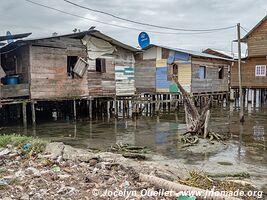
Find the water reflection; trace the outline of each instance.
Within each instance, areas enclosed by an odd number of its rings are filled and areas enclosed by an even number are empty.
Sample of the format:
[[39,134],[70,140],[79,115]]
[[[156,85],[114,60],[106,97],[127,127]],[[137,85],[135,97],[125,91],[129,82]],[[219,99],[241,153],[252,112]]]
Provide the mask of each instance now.
[[196,164],[205,160],[218,161],[224,161],[249,165],[258,175],[266,175],[267,171],[266,136],[265,131],[267,128],[267,120],[266,109],[251,110],[245,114],[245,122],[243,126],[239,124],[239,114],[237,109],[230,105],[230,113],[228,108],[212,110],[211,115],[211,129],[216,132],[229,135],[230,137],[230,145],[225,149],[215,153],[209,153],[196,155],[180,149],[177,143],[177,134],[185,132],[186,127],[184,117],[184,113],[163,114],[156,117],[141,117],[137,119],[104,119],[92,121],[79,121],[75,123],[70,121],[60,122],[56,121],[52,122],[39,124],[35,127],[25,129],[19,126],[9,127],[5,127],[0,130],[0,133],[16,133],[37,136],[43,138],[48,138],[54,141],[61,141],[74,146],[84,148],[89,148],[106,149],[116,143],[126,143],[134,145],[148,146],[155,152],[173,158],[186,159],[188,163]]

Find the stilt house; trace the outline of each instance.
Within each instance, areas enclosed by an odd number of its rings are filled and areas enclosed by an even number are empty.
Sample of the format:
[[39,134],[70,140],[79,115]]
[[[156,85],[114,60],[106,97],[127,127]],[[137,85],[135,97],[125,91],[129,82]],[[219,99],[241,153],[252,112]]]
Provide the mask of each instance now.
[[18,40],[1,48],[1,62],[2,70],[7,75],[2,80],[2,89],[1,98],[28,98],[32,100],[49,100],[78,98],[97,97],[101,96],[132,95],[135,93],[134,79],[134,53],[137,49],[124,44],[105,35],[95,30],[37,39]]
[[223,58],[218,56],[192,51],[155,45],[149,45],[144,51],[136,56],[135,72],[136,78],[136,88],[138,93],[147,93],[151,92],[158,93],[168,93],[177,92],[177,86],[172,80],[173,76],[177,76],[179,81],[186,91],[193,94],[208,93],[227,93],[229,90],[229,67],[231,63],[231,59]]
[[[248,100],[251,101],[253,97],[259,98],[263,101],[266,100],[267,92],[266,94],[267,84],[266,68],[267,64],[267,15],[262,20],[245,35],[241,40],[247,44],[247,58],[243,59],[242,60],[241,66],[242,86],[245,90],[245,95],[248,95]],[[238,67],[237,63],[231,68],[231,87],[234,91],[234,89],[238,89],[239,85],[238,72]]]
[[[113,99],[119,96],[131,96],[135,94],[134,66],[135,62],[134,55],[139,50],[118,41],[96,30],[89,30],[87,31],[36,39],[25,39],[16,41],[6,45],[0,49],[1,57],[1,66],[0,70],[1,80],[0,101],[1,105],[18,104],[26,104],[31,101],[32,106],[31,111],[35,111],[34,104],[53,102],[56,104],[49,112],[53,109],[58,110],[58,102],[73,100],[75,102],[70,110],[76,114],[75,100],[92,100],[98,98],[102,98]],[[38,110],[49,109],[48,105],[39,107]],[[24,105],[23,112],[26,116],[26,106]],[[33,112],[33,121],[36,119]],[[88,110],[85,105],[85,110]],[[92,105],[90,106],[91,112]]]

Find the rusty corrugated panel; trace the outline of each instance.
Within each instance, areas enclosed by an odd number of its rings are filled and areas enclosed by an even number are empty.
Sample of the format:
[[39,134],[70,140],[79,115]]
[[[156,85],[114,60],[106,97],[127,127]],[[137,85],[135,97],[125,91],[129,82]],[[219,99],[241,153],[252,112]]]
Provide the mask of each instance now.
[[73,72],[79,76],[79,77],[83,77],[83,76],[85,73],[87,69],[88,65],[86,61],[79,57],[79,58],[74,67]]

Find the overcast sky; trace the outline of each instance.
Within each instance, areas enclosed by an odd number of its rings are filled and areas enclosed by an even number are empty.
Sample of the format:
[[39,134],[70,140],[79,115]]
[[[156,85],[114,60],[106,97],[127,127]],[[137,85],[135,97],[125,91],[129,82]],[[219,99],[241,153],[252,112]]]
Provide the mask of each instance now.
[[[141,22],[177,28],[194,29],[207,29],[231,26],[240,22],[243,27],[249,30],[261,20],[267,13],[267,0],[164,0],[71,0],[74,2],[85,6],[104,11],[117,15],[121,17]],[[81,30],[86,30],[92,26],[104,33],[118,40],[136,47],[138,46],[137,38],[140,31],[118,28],[71,16],[52,10],[32,4],[23,0],[0,0],[0,35],[5,35],[8,30],[13,34],[25,32],[33,32],[31,37],[50,36],[54,31],[60,34],[71,33],[75,27]],[[236,38],[236,29],[231,29],[214,33],[202,34],[189,34],[167,35],[152,33],[148,33],[153,44],[159,44],[167,46],[201,51],[206,48],[210,47],[222,50],[231,50],[231,41]],[[137,28],[146,31],[152,30],[169,32],[168,30],[158,29],[129,23],[112,18],[112,17],[75,7],[61,0],[31,0],[33,1],[84,17],[103,21],[108,23]],[[242,36],[246,33],[242,30]]]

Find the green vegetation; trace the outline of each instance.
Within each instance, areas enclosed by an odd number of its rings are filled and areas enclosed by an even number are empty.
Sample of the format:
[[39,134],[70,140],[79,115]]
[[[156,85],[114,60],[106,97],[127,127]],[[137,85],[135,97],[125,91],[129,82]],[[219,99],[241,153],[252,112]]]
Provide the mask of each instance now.
[[228,166],[233,165],[233,163],[224,161],[220,161],[216,163],[219,163],[217,164],[223,165],[227,165]]
[[29,144],[28,148],[24,150],[29,151],[31,151],[37,153],[44,151],[47,141],[36,138],[29,136],[24,136],[12,134],[10,135],[6,135],[6,134],[4,135],[0,135],[0,148],[2,147],[6,147],[7,145],[11,145],[15,147],[22,148],[25,146],[23,145]]

